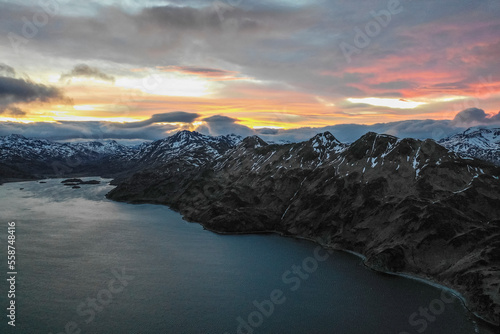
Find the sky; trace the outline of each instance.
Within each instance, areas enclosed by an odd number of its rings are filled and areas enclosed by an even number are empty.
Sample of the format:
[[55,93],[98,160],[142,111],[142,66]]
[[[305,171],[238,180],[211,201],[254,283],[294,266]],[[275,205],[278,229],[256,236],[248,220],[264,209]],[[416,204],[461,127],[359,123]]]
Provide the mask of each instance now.
[[367,130],[420,138],[440,138],[473,126],[500,126],[500,0],[356,0],[170,0],[96,0],[82,1],[60,0],[0,0],[0,135],[15,133],[58,140],[90,139],[155,140],[184,129],[215,135],[235,133],[245,136],[257,134],[269,139],[299,140],[328,129],[341,140],[350,141]]

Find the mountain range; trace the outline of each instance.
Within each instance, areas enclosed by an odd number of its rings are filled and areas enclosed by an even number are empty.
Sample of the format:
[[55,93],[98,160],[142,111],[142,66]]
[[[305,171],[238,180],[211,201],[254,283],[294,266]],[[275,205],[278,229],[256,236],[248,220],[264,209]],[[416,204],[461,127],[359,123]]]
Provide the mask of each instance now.
[[183,131],[164,139],[131,147],[118,144],[116,141],[103,142],[61,143],[40,139],[26,138],[20,135],[12,135],[0,137],[0,182],[22,179],[34,179],[48,177],[65,177],[87,175],[97,175],[115,177],[145,168],[168,164],[177,164],[184,161],[195,166],[202,165],[222,154],[243,139],[235,135],[228,135],[216,137],[207,136],[195,132]]
[[0,138],[0,173],[6,181],[15,177],[3,173],[25,173],[33,177],[40,177],[45,169],[49,176],[57,176],[53,169],[54,164],[80,161],[69,166],[71,174],[113,176],[116,187],[106,196],[110,199],[132,203],[153,203],[167,205],[181,213],[187,220],[200,223],[207,229],[220,233],[273,233],[310,239],[332,248],[352,251],[363,255],[367,266],[377,271],[413,274],[457,289],[465,298],[469,309],[482,319],[496,326],[500,324],[500,167],[492,163],[498,156],[485,154],[486,161],[470,157],[496,150],[497,130],[469,131],[443,140],[441,145],[432,140],[403,139],[383,134],[367,133],[351,144],[341,143],[329,132],[319,134],[307,141],[287,144],[269,144],[256,136],[244,138],[233,136],[210,137],[194,132],[184,131],[168,138],[134,147],[125,147],[113,142],[106,143],[64,144],[13,136]]
[[495,128],[491,129],[485,128],[470,128],[464,132],[446,138],[439,141],[440,144],[452,151],[456,152],[464,157],[476,158],[492,162],[500,166],[500,128]]

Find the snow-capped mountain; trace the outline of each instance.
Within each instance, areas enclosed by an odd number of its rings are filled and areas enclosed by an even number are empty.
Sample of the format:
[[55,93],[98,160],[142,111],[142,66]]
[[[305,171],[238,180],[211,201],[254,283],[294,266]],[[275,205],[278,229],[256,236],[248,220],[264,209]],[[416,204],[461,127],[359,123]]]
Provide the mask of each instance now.
[[173,161],[178,162],[181,160],[189,163],[194,166],[201,166],[219,157],[242,140],[241,136],[229,135],[214,137],[201,134],[197,132],[181,131],[172,136],[146,144],[141,145],[135,154],[131,156],[132,160],[143,164],[147,162],[148,166],[168,163]]
[[498,130],[470,130],[443,141],[452,151],[431,140],[404,139],[370,132],[348,145],[340,142],[329,132],[319,134],[307,141],[285,144],[269,144],[257,136],[246,137],[230,136],[210,137],[196,132],[182,131],[170,137],[135,147],[124,147],[115,142],[66,144],[14,136],[0,137],[0,181],[24,178],[70,175],[89,176],[102,175],[115,177],[116,188],[108,194],[109,198],[120,201],[165,204],[182,213],[186,219],[200,222],[209,229],[221,232],[258,232],[269,231],[323,241],[325,245],[351,250],[366,255],[366,265],[378,270],[399,271],[427,277],[456,288],[467,298],[473,310],[493,323],[500,323],[500,301],[495,280],[489,280],[492,264],[500,262],[500,168],[482,160],[466,157],[474,155],[489,158],[484,152],[494,152],[498,147]]
[[96,141],[88,142],[84,142],[72,144],[72,146],[78,149],[91,151],[94,152],[105,155],[130,155],[135,154],[136,150],[134,147],[130,147],[118,144],[114,139],[110,141],[104,143]]
[[464,157],[476,158],[492,162],[500,166],[500,128],[496,128],[492,129],[488,128],[469,128],[465,132],[448,137],[439,141],[440,144]]
[[489,278],[500,258],[500,168],[478,159],[466,159],[431,140],[401,139],[387,135],[368,133],[349,145],[341,143],[328,131],[307,141],[283,145],[269,144],[257,136],[248,137],[222,155],[214,154],[212,162],[195,167],[187,161],[181,168],[173,164],[141,171],[116,183],[117,187],[107,195],[110,199],[129,202],[165,204],[180,212],[186,220],[198,222],[210,230],[225,233],[275,232],[319,241],[330,247],[346,249],[365,255],[368,266],[378,270],[408,273],[430,278],[437,282],[453,287],[463,294],[474,311],[493,323],[500,321],[500,304],[497,282]]
[[12,162],[35,161],[48,161],[70,159],[74,159],[95,160],[106,156],[118,154],[131,154],[133,149],[119,144],[115,141],[105,143],[95,142],[73,143],[62,143],[50,141],[43,139],[35,139],[29,138],[19,135],[14,134],[8,136],[0,137],[0,161],[6,163]]
[[175,163],[180,168],[187,166],[195,167],[204,165],[215,158],[219,157],[242,140],[239,136],[229,135],[214,137],[203,135],[196,132],[182,131],[172,136],[150,143],[144,143],[138,146],[132,147],[121,145],[115,141],[99,142],[60,143],[42,139],[27,138],[16,134],[0,137],[0,163],[2,163],[4,172],[0,171],[0,179],[10,179],[6,175],[18,175],[61,176],[65,174],[81,174],[91,173],[113,175],[119,172],[128,172]]

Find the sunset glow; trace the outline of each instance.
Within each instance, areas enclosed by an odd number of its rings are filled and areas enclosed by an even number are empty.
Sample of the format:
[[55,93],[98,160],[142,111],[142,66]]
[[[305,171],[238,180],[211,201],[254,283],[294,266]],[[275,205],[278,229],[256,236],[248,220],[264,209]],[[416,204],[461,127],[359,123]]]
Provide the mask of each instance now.
[[[246,2],[228,5],[222,16],[217,13],[210,2],[185,1],[181,10],[174,2],[147,4],[139,1],[132,7],[115,3],[114,7],[98,6],[92,3],[82,5],[69,1],[40,29],[40,33],[19,45],[4,39],[0,54],[0,123],[24,122],[145,122],[146,126],[164,126],[164,135],[184,128],[214,131],[215,127],[204,120],[214,116],[224,124],[224,131],[230,131],[230,124],[246,133],[254,129],[283,129],[316,128],[341,124],[369,124],[416,120],[453,120],[462,110],[473,108],[485,110],[484,122],[491,123],[500,109],[500,70],[497,65],[500,52],[500,7],[497,2],[482,1],[470,6],[457,1],[451,14],[449,4],[434,3],[422,6],[415,2],[401,1],[401,10],[365,47],[356,39],[355,30],[367,24],[367,12],[383,10],[387,5],[386,1],[364,2],[362,6],[349,2],[284,2],[278,7],[272,4]],[[1,25],[7,34],[23,37],[23,16],[40,9],[0,1]],[[156,114],[187,113],[193,116],[170,122],[149,121]],[[341,46],[345,42],[357,50],[347,56]],[[481,124],[471,119],[470,126]],[[107,29],[98,30],[99,23]]]

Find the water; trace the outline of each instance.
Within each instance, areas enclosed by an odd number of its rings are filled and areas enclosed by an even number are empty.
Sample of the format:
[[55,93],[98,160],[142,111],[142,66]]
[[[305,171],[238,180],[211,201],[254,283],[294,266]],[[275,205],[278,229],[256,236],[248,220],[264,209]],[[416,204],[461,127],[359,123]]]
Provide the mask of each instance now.
[[[2,275],[6,275],[7,221],[16,221],[17,274],[16,279],[16,330],[7,325],[8,286],[3,278],[0,287],[0,300],[3,311],[0,333],[197,333],[201,334],[248,333],[350,333],[428,333],[475,333],[479,330],[459,300],[445,296],[440,289],[410,279],[378,274],[366,269],[358,258],[346,253],[336,252],[330,255],[312,243],[271,235],[222,236],[206,231],[199,225],[183,221],[180,215],[163,206],[126,204],[109,201],[104,196],[112,187],[105,182],[100,185],[83,185],[81,190],[63,186],[59,180],[49,180],[44,184],[33,182],[13,183],[0,186],[0,230]],[[432,307],[427,317],[414,313]],[[300,266],[300,272],[292,273],[293,265]]]

